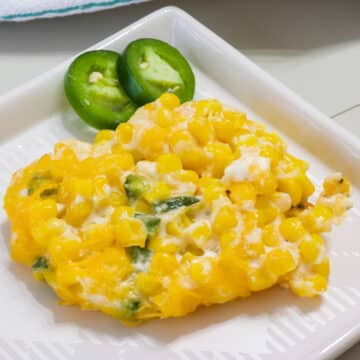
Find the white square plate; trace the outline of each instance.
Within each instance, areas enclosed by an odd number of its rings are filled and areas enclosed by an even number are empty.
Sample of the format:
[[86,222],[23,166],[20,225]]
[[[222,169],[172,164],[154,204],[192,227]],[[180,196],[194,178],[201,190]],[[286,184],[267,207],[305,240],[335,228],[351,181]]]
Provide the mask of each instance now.
[[[76,308],[59,306],[53,293],[43,284],[34,281],[29,270],[10,261],[8,253],[9,227],[5,214],[1,210],[0,269],[0,359],[20,360],[25,359],[110,359],[220,359],[265,360],[330,359],[335,357],[360,338],[360,244],[358,240],[360,232],[359,190],[360,186],[360,142],[354,137],[261,70],[240,53],[184,12],[171,6],[155,12],[93,47],[122,50],[128,42],[140,37],[156,37],[172,43],[189,59],[195,69],[197,81],[197,98],[215,97],[248,113],[250,117],[264,122],[286,138],[291,152],[311,162],[310,175],[318,187],[324,175],[336,170],[342,171],[352,181],[354,206],[345,222],[327,238],[332,260],[332,272],[329,290],[322,298],[309,300],[297,298],[288,291],[278,288],[255,295],[248,299],[202,309],[185,318],[153,321],[136,328],[125,328],[118,322],[99,313],[83,312]],[[93,134],[70,110],[63,96],[62,81],[69,61],[0,99],[0,192],[2,197],[9,182],[11,173],[51,149],[55,142],[66,137],[76,137],[90,140]]]

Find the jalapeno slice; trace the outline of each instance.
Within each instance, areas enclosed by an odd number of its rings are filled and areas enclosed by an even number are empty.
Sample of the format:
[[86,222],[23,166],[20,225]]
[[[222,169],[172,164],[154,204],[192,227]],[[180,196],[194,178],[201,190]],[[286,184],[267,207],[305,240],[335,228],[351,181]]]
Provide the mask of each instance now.
[[137,108],[136,104],[130,99],[122,87],[118,79],[116,67],[120,55],[116,52],[104,50],[96,50],[87,52],[82,54],[73,61],[69,68],[64,80],[65,93],[70,103],[79,116],[83,120],[91,126],[100,129],[114,129],[119,123],[127,121]]
[[155,39],[138,39],[129,44],[120,58],[117,67],[119,77],[125,89],[129,95],[137,104],[141,105],[155,100],[162,94],[166,92],[171,92],[176,94],[179,98],[181,102],[189,101],[193,98],[195,89],[195,78],[192,70],[188,62],[177,49],[162,41]]

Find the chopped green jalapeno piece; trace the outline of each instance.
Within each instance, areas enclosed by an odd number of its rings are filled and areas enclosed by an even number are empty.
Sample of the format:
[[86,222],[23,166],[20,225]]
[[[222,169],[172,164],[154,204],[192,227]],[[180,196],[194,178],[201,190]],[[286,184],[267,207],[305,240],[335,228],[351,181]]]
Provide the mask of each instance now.
[[116,67],[119,58],[119,54],[115,52],[106,50],[96,50],[83,53],[73,61],[68,70],[64,80],[65,93],[70,103],[79,116],[83,120],[91,126],[98,129],[115,129],[119,123],[126,122],[135,111],[137,107],[123,89],[118,79]]
[[50,178],[49,175],[45,174],[34,174],[33,176],[28,183],[27,189],[27,193],[28,195],[32,195],[35,191],[45,184],[50,182]]
[[120,306],[120,310],[122,314],[125,318],[129,320],[134,319],[138,310],[139,310],[141,304],[140,300],[136,299],[127,299],[121,303]]
[[135,175],[129,174],[131,175],[128,175],[125,181],[124,186],[126,193],[129,199],[134,200],[140,197],[150,186],[146,178],[141,176]]
[[161,219],[155,216],[139,213],[135,213],[135,217],[143,222],[147,231],[148,237],[150,238],[152,237],[158,232],[161,220]]
[[32,266],[32,270],[35,271],[39,271],[44,270],[49,268],[49,263],[47,258],[45,257],[39,257],[33,262]]
[[178,196],[170,198],[160,201],[159,201],[153,204],[154,211],[157,213],[164,213],[181,207],[188,206],[192,205],[200,201],[198,198],[191,196]]
[[126,249],[128,254],[130,258],[133,263],[146,263],[150,257],[152,253],[152,251],[146,248],[142,248],[138,246],[131,246],[133,247],[129,247]]
[[40,194],[40,198],[43,199],[44,199],[57,194],[58,193],[58,189],[56,188],[47,188],[49,189],[44,189]]
[[189,101],[193,98],[195,89],[195,78],[192,70],[189,64],[182,54],[175,48],[169,44],[160,40],[154,39],[147,38],[135,40],[129,44],[122,55],[119,59],[117,68],[119,77],[124,87],[129,95],[137,104],[141,105],[156,100],[162,93],[171,92],[177,95],[181,102]]

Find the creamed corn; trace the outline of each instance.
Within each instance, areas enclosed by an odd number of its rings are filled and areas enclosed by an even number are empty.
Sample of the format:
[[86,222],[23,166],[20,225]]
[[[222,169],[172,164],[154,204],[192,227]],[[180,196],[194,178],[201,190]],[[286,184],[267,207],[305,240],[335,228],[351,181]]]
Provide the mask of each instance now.
[[350,205],[348,181],[339,173],[326,177],[318,200],[309,200],[316,189],[306,173],[309,164],[287,153],[285,144],[277,134],[265,130],[264,126],[248,119],[245,114],[227,108],[215,100],[203,100],[180,104],[175,95],[165,94],[158,100],[139,109],[133,117],[114,131],[99,131],[92,145],[74,140],[64,141],[55,145],[54,151],[14,174],[5,198],[5,208],[12,224],[11,253],[13,259],[32,267],[35,277],[48,283],[65,304],[78,304],[82,309],[100,310],[128,324],[135,324],[144,319],[184,316],[200,306],[226,302],[279,284],[289,288],[298,296],[313,297],[326,291],[329,272],[329,260],[321,233],[331,230],[332,225],[339,223]]

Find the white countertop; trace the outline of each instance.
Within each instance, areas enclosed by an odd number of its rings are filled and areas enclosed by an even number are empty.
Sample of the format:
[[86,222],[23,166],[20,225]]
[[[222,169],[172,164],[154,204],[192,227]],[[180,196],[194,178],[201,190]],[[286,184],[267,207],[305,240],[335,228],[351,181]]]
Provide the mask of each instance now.
[[[220,1],[204,0],[157,0],[146,3],[85,15],[15,24],[5,23],[0,25],[0,96],[16,86],[52,67],[63,60],[111,34],[153,10],[166,5],[177,5],[186,10],[247,55],[260,66],[301,95],[330,117],[347,109],[352,109],[336,117],[335,120],[360,137],[360,107],[354,106],[360,103],[360,35],[359,24],[360,2],[328,0],[288,2],[281,0],[224,0]],[[353,360],[360,359],[360,343],[341,356],[338,360]]]

